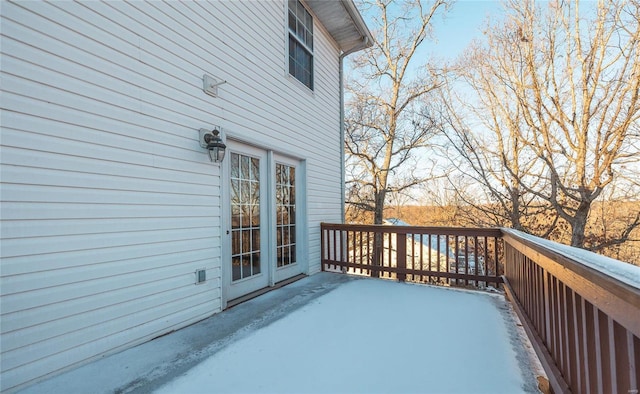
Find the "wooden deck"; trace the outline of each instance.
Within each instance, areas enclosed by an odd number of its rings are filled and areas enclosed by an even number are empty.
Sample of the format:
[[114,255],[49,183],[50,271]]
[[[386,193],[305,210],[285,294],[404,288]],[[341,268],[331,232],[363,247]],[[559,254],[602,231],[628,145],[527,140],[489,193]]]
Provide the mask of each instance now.
[[532,241],[532,237],[513,230],[495,229],[322,224],[322,266],[324,270],[452,286],[486,287],[490,285],[503,288],[517,311],[549,377],[551,388],[555,393],[638,393],[640,385],[640,289],[585,264]]

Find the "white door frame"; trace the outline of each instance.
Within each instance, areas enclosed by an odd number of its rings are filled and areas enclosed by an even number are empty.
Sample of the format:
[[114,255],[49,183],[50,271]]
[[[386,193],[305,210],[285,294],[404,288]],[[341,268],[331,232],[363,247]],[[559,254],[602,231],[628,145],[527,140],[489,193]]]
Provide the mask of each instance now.
[[275,235],[270,247],[276,248],[276,229],[277,222],[275,204],[275,198],[276,194],[275,185],[275,170],[276,164],[282,164],[296,168],[295,188],[296,198],[295,232],[296,238],[296,263],[289,266],[278,267],[275,261],[277,254],[274,249],[274,282],[278,282],[284,280],[301,273],[308,273],[308,263],[307,255],[303,252],[307,250],[306,245],[306,214],[305,161],[275,153],[273,157],[273,167],[272,178],[274,179],[270,193],[273,200],[270,206],[272,220],[270,224],[271,232]]
[[[272,260],[270,244],[269,212],[268,157],[266,150],[233,141],[227,140],[227,158],[223,162],[221,181],[222,239],[221,262],[223,301],[225,307],[227,301],[270,285],[272,276],[270,260]],[[230,175],[230,158],[233,152],[244,156],[257,157],[260,161],[259,171],[260,191],[260,201],[259,205],[260,213],[260,273],[250,277],[233,282],[231,264],[231,251],[232,235],[230,189],[231,182]]]
[[[301,273],[308,274],[308,236],[307,217],[306,164],[305,160],[274,152],[272,149],[262,148],[236,140],[227,139],[227,155],[221,166],[220,190],[221,196],[220,204],[221,210],[221,251],[222,309],[226,308],[228,301],[239,296],[232,288],[231,249],[230,174],[230,157],[232,152],[261,158],[260,175],[261,193],[260,197],[261,217],[261,263],[265,263],[260,274],[265,276],[264,287],[273,286],[278,282]],[[276,162],[296,167],[296,258],[297,262],[291,266],[277,268],[276,257],[276,212],[275,205],[276,187],[275,182]]]

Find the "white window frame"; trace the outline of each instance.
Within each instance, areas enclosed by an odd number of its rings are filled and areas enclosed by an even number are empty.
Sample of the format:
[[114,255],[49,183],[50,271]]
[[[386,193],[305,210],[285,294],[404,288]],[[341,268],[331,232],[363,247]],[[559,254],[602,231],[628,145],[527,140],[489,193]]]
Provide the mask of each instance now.
[[[300,0],[287,0],[286,7],[286,35],[287,59],[286,63],[287,67],[287,74],[295,79],[312,91],[314,90],[315,82],[314,71],[315,67],[314,62],[315,57],[313,47],[314,34],[313,30],[314,24],[314,16]],[[306,52],[310,57],[309,84],[306,83],[302,77],[302,79],[295,75],[295,71],[291,74],[291,63],[290,42],[292,38],[295,41],[297,45],[302,46],[301,50]],[[308,26],[304,21],[299,19],[295,11],[293,12],[293,16],[296,20],[296,23],[300,22],[311,36],[311,46],[293,30],[291,28],[289,23],[290,13],[290,4],[292,3],[301,6],[309,17],[310,24]]]

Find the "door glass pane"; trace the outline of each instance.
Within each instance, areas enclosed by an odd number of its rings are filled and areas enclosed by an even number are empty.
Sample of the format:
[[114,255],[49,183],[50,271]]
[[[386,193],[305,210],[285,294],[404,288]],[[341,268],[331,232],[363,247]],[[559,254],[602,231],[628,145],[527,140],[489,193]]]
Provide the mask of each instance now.
[[252,180],[259,182],[259,159],[255,158],[251,158],[251,168]]
[[249,167],[250,157],[246,156],[239,155],[240,157],[240,178],[244,180],[248,180],[250,179],[249,172]]
[[232,154],[230,162],[231,162],[230,166],[231,176],[232,180],[234,177],[235,179],[239,178],[239,155],[235,154]]
[[240,217],[241,219],[239,207],[238,208],[237,206],[232,208],[231,216],[231,225],[232,229],[236,229],[240,228]]
[[244,230],[242,231],[241,244],[242,242],[241,250],[242,254],[246,255],[247,254],[252,251],[251,244],[251,230]]
[[259,204],[260,194],[260,186],[259,182],[254,181],[249,184],[251,184],[251,188],[250,192],[251,194],[251,198],[250,202],[255,205]]
[[260,202],[259,159],[231,152],[231,170],[230,174],[231,186],[231,195],[232,247],[231,253],[232,267],[232,280],[237,281],[260,273]]
[[252,206],[248,206],[249,214],[247,218],[247,226],[258,229],[260,225],[259,205],[250,205]]
[[289,223],[294,224],[295,224],[295,205],[291,205],[289,208],[289,211],[287,216],[289,219]]
[[276,212],[277,216],[276,231],[276,239],[277,261],[278,266],[285,266],[296,262],[295,249],[295,233],[296,229],[295,222],[295,167],[280,164],[276,164]]
[[240,264],[241,259],[238,255],[237,257],[232,258],[232,278],[234,281],[242,278],[241,273],[241,262]]
[[258,252],[252,254],[252,274],[255,275],[260,273],[261,272],[260,267],[260,253]]

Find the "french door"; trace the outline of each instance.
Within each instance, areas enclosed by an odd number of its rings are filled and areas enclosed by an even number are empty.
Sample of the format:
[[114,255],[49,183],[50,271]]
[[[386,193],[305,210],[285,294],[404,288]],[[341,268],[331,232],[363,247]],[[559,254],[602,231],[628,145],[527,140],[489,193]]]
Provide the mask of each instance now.
[[227,301],[266,287],[303,272],[303,264],[299,262],[301,231],[300,193],[301,185],[301,167],[299,162],[262,149],[227,140],[228,155],[225,159],[226,167],[223,179],[223,244],[223,289]]
[[228,194],[228,200],[227,205],[230,218],[227,229],[226,278],[228,282],[228,292],[227,299],[233,299],[269,285],[268,250],[269,241],[266,190],[266,152],[256,148],[244,146],[236,146],[230,142],[228,178],[227,184]]
[[298,162],[275,154],[275,174],[274,178],[275,188],[275,196],[273,204],[275,211],[274,224],[272,228],[275,233],[274,243],[276,249],[274,278],[276,282],[292,277],[303,272],[302,265],[300,261],[300,247],[302,235],[300,222],[302,218],[300,206],[301,195],[301,169]]

